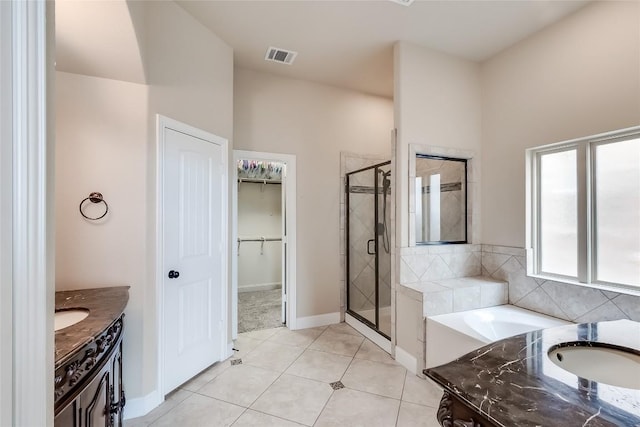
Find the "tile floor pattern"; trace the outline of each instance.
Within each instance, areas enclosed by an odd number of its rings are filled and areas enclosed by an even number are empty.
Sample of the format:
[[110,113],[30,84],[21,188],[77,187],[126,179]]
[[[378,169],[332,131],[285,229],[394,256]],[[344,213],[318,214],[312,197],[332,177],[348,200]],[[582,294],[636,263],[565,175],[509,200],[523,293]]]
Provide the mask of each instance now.
[[398,364],[386,353],[345,323],[324,327],[295,331],[279,328],[241,333],[235,342],[236,354],[228,360],[215,364],[171,394],[164,403],[146,416],[125,421],[125,427],[200,426],[274,426],[278,427],[301,426],[437,427],[436,412],[442,393],[441,389],[429,380],[420,379]]

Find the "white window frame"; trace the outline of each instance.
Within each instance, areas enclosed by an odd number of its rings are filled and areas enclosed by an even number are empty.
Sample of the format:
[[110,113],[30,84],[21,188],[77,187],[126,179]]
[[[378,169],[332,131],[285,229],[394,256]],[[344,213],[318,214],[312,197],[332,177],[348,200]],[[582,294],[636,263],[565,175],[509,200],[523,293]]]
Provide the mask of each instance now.
[[[595,150],[600,145],[636,138],[640,138],[640,126],[620,130],[562,142],[526,149],[526,225],[527,275],[532,277],[636,295],[640,295],[640,284],[632,285],[608,282],[596,280],[597,255],[595,242],[597,235],[596,231],[595,174]],[[540,156],[551,153],[567,151],[576,149],[578,219],[577,223],[578,233],[578,270],[576,278],[542,271],[541,267],[540,240]]]

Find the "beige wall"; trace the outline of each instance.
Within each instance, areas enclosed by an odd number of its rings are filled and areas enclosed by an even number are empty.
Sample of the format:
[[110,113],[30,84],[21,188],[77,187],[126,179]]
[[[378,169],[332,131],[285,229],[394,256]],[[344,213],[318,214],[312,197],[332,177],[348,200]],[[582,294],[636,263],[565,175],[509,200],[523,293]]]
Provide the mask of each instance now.
[[[63,290],[107,286],[130,285],[130,300],[126,312],[124,350],[126,361],[124,368],[127,390],[133,398],[141,392],[140,374],[143,370],[142,345],[146,277],[145,268],[146,251],[144,226],[147,214],[146,195],[147,104],[148,88],[144,85],[67,73],[56,72],[56,214],[56,290]],[[109,213],[102,221],[86,221],[78,211],[79,202],[95,191],[101,192],[109,206]],[[86,213],[92,216],[101,215],[103,206],[85,202]]]
[[483,105],[482,233],[483,243],[521,247],[525,245],[525,149],[536,146],[632,126],[640,124],[640,2],[597,2],[503,52],[482,65]]
[[[125,332],[125,385],[129,402],[154,392],[157,366],[155,267],[155,115],[159,113],[229,139],[233,130],[233,50],[173,2],[128,2],[145,69],[147,85],[62,73],[58,73],[57,91],[56,224],[57,243],[56,256],[57,289],[84,288],[123,284],[131,285]],[[88,223],[79,218],[78,203],[92,191],[101,191],[110,205],[110,213],[103,224]]]
[[[138,27],[137,33],[142,45],[141,49],[149,90],[148,121],[149,135],[147,165],[148,171],[147,201],[150,213],[155,213],[156,114],[160,114],[212,133],[229,140],[229,166],[232,158],[233,106],[233,51],[229,46],[173,2],[154,1],[150,2],[129,2],[134,24]],[[145,324],[150,325],[144,337],[146,354],[141,356],[146,360],[144,375],[145,395],[155,388],[157,342],[155,338],[155,297],[155,265],[156,247],[154,214],[147,217],[147,252],[148,280],[146,286],[146,299],[148,306],[145,316]],[[135,19],[142,14],[143,20]],[[232,253],[230,245],[227,252]]]
[[405,247],[409,245],[408,233],[409,229],[409,189],[408,185],[409,169],[409,144],[418,144],[464,150],[473,150],[480,157],[481,141],[481,93],[479,67],[476,63],[457,58],[426,48],[399,41],[394,47],[395,112],[395,124],[398,129],[398,141],[396,150],[398,182],[397,203],[397,219],[398,247]]
[[[149,108],[152,115],[161,114],[212,133],[230,140],[233,133],[233,49],[173,2],[168,1],[130,2],[130,8],[144,7],[144,23],[133,21],[142,28],[143,35],[138,32],[147,80],[150,87]],[[138,14],[132,10],[133,16]]]
[[283,78],[268,74],[236,68],[234,87],[234,149],[292,154],[296,155],[297,179],[297,316],[304,317],[340,311],[340,247],[339,234],[340,194],[340,151],[347,151],[390,158],[390,131],[393,127],[393,105],[391,100],[313,83]]

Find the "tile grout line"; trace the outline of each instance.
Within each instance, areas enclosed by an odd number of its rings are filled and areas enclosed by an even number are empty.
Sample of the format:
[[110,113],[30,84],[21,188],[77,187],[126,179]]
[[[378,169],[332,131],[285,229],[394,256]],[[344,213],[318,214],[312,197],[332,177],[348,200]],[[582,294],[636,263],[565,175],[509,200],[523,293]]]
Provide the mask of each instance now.
[[[148,425],[148,426],[152,426],[152,424],[156,423],[162,418],[172,412],[172,411],[195,393],[187,390],[182,389],[178,389],[184,391],[189,394],[185,398],[180,400],[171,408],[165,413],[159,416],[154,418]],[[144,417],[139,417],[141,418],[145,417],[143,416]]]
[[394,425],[397,426],[399,420],[399,416],[402,405],[404,393],[404,390],[406,386],[407,376],[409,371],[405,369],[405,375],[399,401],[398,411],[396,415],[396,420]]
[[[248,405],[247,409],[251,409],[251,406],[257,402],[267,391],[271,387],[276,383],[295,362],[305,353],[309,346],[319,338],[326,330],[317,336],[310,344],[303,348],[303,351],[283,370],[274,380],[274,381],[269,384],[261,394]],[[285,420],[298,423],[296,421],[290,420],[281,417],[277,417]],[[265,342],[274,336],[275,334],[265,340]],[[270,342],[274,344],[279,344],[274,342]],[[271,413],[266,415],[272,415]],[[261,410],[257,412],[262,412]]]
[[[263,396],[265,392],[280,378],[281,378],[284,373],[306,350],[306,348],[303,348],[303,351],[298,355],[294,361],[283,370],[285,371],[280,372],[278,376],[266,387],[264,391],[245,407],[236,403],[231,402],[221,399],[213,397],[197,392],[193,392],[191,393],[196,394],[213,399],[244,408],[243,415],[249,408],[250,410],[252,405]],[[261,341],[261,343],[248,352],[247,355],[256,349],[261,345],[277,334],[277,332],[266,339]],[[267,369],[262,367],[257,367],[257,368],[271,371],[276,373],[278,372],[271,369]],[[280,344],[275,342],[270,341],[270,343],[275,344]],[[204,385],[211,383],[210,382],[215,380],[215,378]],[[253,366],[248,364],[244,366]],[[270,413],[265,415],[271,415]],[[300,348],[299,346],[295,348]],[[200,388],[202,389],[204,387],[204,386]],[[256,412],[261,412],[260,410]],[[238,420],[236,419],[234,423]],[[286,421],[291,421],[290,419]],[[282,417],[277,417],[280,418]]]
[[248,408],[242,408],[244,409],[242,413],[230,424],[230,427],[236,424],[239,419],[248,411]]
[[358,348],[352,357],[352,359],[347,367],[345,371],[342,375],[339,380],[341,382],[351,366],[352,366],[354,359],[355,361],[355,356],[360,350],[366,339],[366,337],[365,337],[358,347]]
[[[305,426],[305,424],[299,423],[299,422],[288,419],[281,416],[273,415],[257,409],[251,408],[246,408],[246,412],[250,410],[271,417],[277,418],[281,420],[303,426]],[[233,422],[237,422],[237,420]]]
[[[333,397],[337,390],[336,391],[332,386],[332,390],[331,394],[318,414],[313,424],[311,425],[315,426],[321,416],[329,403]],[[352,357],[351,355],[351,360],[338,381],[342,382],[344,376],[355,359],[355,356],[358,352],[362,346],[367,337],[365,337],[358,347],[356,351]],[[334,354],[336,353],[324,352],[330,354]],[[326,332],[329,328],[325,329]]]

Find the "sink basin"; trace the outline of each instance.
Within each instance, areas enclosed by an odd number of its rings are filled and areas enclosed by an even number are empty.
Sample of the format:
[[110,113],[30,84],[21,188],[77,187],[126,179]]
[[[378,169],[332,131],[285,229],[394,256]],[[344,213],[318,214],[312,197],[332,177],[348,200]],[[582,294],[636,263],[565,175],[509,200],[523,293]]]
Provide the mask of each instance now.
[[89,310],[83,309],[71,309],[65,310],[56,311],[54,317],[54,330],[57,331],[61,329],[66,328],[75,324],[81,321],[86,318],[89,314]]
[[548,356],[553,363],[561,368],[582,378],[620,387],[640,390],[640,355],[630,350],[599,346],[595,347],[583,346],[561,346],[549,351]]

